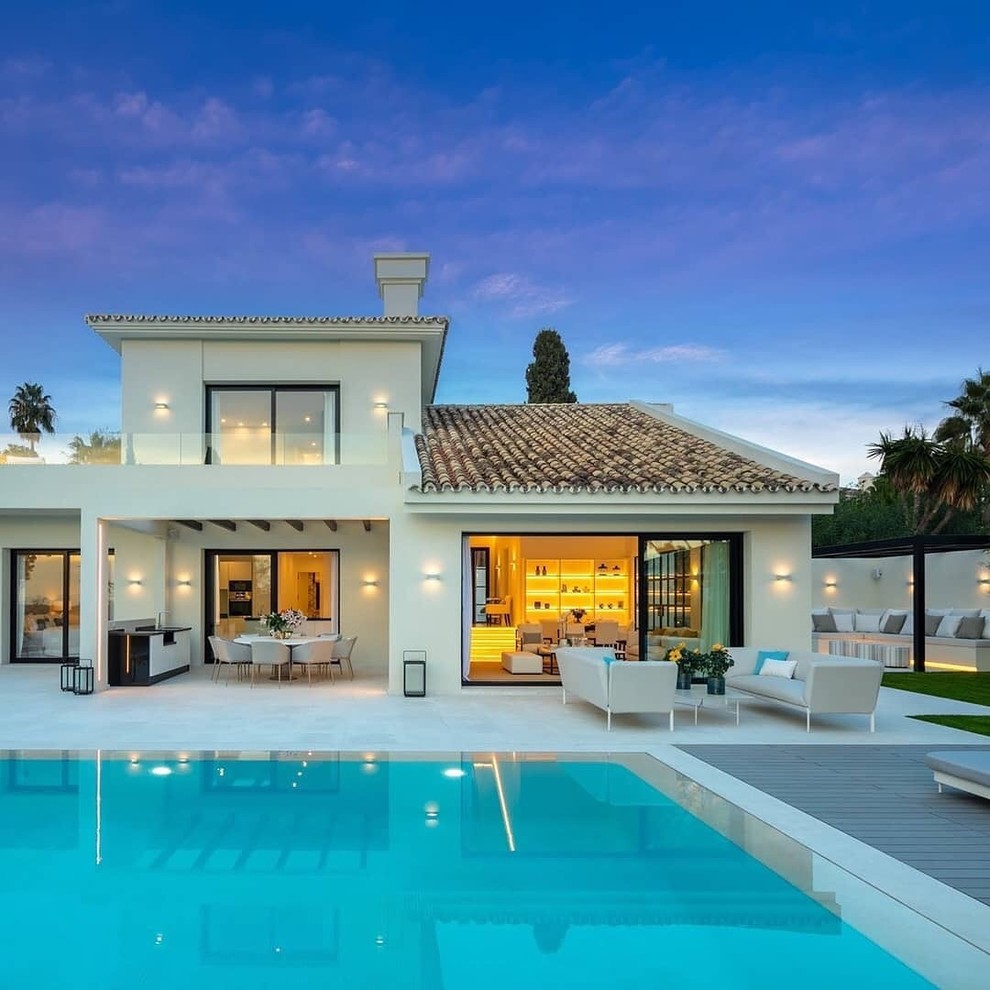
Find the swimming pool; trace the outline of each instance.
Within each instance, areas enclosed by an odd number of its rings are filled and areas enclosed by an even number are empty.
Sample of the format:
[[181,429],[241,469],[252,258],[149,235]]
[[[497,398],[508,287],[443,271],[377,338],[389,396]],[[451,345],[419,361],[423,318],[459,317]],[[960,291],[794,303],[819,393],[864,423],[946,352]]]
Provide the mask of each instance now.
[[[832,890],[817,884],[812,854],[787,852],[787,881],[688,810],[703,797],[695,787],[664,794],[630,769],[628,760],[467,753],[451,759],[299,752],[182,754],[9,754],[0,767],[0,897],[4,987],[446,988],[611,987],[851,987],[916,988],[932,985],[838,918]],[[731,805],[713,814],[733,816]]]

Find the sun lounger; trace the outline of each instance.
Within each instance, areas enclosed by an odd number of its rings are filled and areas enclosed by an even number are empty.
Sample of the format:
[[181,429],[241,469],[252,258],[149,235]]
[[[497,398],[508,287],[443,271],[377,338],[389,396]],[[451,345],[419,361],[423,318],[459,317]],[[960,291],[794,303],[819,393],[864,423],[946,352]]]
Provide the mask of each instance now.
[[990,800],[990,750],[972,750],[939,752],[928,754],[925,760],[934,772],[934,779],[941,793],[944,785],[985,798]]

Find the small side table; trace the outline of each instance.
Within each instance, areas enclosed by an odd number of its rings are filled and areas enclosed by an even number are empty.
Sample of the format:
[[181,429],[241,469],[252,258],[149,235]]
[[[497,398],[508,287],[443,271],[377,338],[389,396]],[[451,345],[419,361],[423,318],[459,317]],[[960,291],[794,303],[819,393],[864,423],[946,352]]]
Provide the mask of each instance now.
[[426,668],[427,652],[423,650],[404,650],[403,655],[403,693],[405,697],[426,697]]

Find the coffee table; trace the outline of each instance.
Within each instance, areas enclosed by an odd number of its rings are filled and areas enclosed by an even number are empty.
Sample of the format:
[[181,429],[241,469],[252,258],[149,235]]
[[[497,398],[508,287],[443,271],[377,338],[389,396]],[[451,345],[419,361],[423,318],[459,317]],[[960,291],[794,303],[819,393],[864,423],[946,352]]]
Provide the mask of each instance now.
[[694,724],[698,723],[698,711],[704,707],[714,710],[723,708],[734,712],[737,727],[740,719],[740,702],[747,699],[747,695],[727,687],[725,694],[719,695],[708,694],[706,685],[693,685],[690,690],[676,690],[675,695],[675,704],[694,709]]

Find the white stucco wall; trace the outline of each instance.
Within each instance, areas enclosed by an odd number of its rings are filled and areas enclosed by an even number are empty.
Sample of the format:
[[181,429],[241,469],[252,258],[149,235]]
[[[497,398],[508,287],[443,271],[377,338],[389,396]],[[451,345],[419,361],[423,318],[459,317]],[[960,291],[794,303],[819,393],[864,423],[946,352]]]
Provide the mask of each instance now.
[[[389,410],[404,412],[408,426],[419,430],[421,417],[420,344],[414,342],[354,341],[292,342],[284,345],[274,341],[244,342],[158,340],[123,342],[121,370],[122,427],[123,433],[198,434],[205,430],[205,384],[242,383],[324,384],[340,386],[340,430],[343,434],[342,447],[348,434],[365,434],[383,428],[386,411],[374,408],[377,401],[387,402]],[[167,402],[168,410],[155,410],[156,402]]]
[[[401,693],[403,649],[428,649],[428,688],[431,693],[453,693],[461,690],[462,634],[462,538],[464,533],[518,534],[615,533],[655,533],[744,532],[744,644],[794,649],[810,647],[809,611],[811,599],[810,516],[741,519],[737,517],[676,518],[659,516],[609,517],[602,511],[592,515],[585,512],[540,517],[521,514],[497,517],[425,515],[411,513],[394,522],[392,532],[391,584],[404,592],[393,596],[390,657],[390,690]],[[775,580],[778,574],[787,575],[789,580]],[[437,581],[426,578],[431,572],[438,575]]]
[[[912,561],[910,557],[884,558],[842,559],[813,559],[812,564],[813,605],[859,608],[912,607]],[[990,583],[980,584],[981,580],[990,581],[990,556],[978,550],[929,554],[926,561],[926,599],[930,607],[990,608]],[[876,569],[882,572],[878,578],[873,575]]]
[[[192,626],[192,664],[202,664],[205,650],[204,611],[205,577],[203,571],[205,550],[226,550],[233,553],[273,550],[339,550],[339,608],[340,630],[345,636],[358,635],[358,640],[352,658],[356,668],[369,673],[385,674],[388,643],[388,568],[389,536],[387,523],[375,522],[369,534],[358,520],[342,521],[334,533],[319,520],[305,522],[302,534],[283,522],[274,522],[267,533],[242,523],[235,534],[206,523],[203,532],[172,526],[173,537],[169,539],[168,608],[172,624]],[[364,580],[378,580],[378,586],[364,586]],[[186,580],[192,582],[187,586],[178,583]]]

